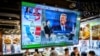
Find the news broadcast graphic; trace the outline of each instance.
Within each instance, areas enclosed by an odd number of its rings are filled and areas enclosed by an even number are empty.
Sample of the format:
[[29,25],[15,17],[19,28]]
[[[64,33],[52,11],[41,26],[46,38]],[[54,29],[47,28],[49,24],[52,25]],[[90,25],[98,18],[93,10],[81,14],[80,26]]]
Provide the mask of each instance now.
[[22,8],[21,25],[22,32],[21,36],[22,34],[21,40],[22,44],[21,42],[22,49],[40,48],[45,47],[60,46],[64,46],[69,45],[78,44],[79,36],[80,18],[80,14],[79,12],[66,9],[59,8],[48,6],[41,5],[39,4],[24,2],[22,2]]

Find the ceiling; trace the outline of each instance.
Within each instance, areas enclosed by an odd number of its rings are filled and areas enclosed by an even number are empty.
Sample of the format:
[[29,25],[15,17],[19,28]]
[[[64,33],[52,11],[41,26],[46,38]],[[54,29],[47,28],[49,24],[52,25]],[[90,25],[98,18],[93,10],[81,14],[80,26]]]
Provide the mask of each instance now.
[[[3,29],[3,32],[5,33],[9,32],[7,33],[16,33],[20,34],[20,21],[21,7],[21,1],[17,0],[0,0],[0,29]],[[84,1],[72,0],[24,0],[24,1],[37,3],[40,4],[53,6],[58,7],[65,8],[78,11],[81,12],[81,16],[82,20],[86,19],[92,16],[97,16],[97,18],[100,13],[100,5],[99,7],[100,3],[95,1],[91,2]],[[76,6],[73,6],[74,5]]]

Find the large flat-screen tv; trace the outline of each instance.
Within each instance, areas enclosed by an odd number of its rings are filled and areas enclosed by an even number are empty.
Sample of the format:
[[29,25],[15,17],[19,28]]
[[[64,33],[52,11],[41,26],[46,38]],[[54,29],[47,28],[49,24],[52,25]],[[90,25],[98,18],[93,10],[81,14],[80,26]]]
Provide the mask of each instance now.
[[79,25],[80,21],[80,16],[79,18],[80,13],[79,12],[66,9],[54,7],[44,5],[36,4],[37,3],[22,2],[21,17],[21,28],[22,32],[21,37],[22,35],[21,40],[22,44],[21,42],[22,49],[38,48],[57,46],[63,46],[76,44],[78,43],[79,31],[80,23]]

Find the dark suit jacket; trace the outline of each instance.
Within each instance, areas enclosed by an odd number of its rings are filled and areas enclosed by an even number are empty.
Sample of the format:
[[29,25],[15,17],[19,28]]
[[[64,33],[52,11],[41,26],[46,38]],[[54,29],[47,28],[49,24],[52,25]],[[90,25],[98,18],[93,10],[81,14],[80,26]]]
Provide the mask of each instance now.
[[[62,31],[61,25],[56,25],[58,26],[54,26],[52,27],[53,31],[58,31],[58,32]],[[65,26],[66,33],[68,33],[72,32],[72,28],[74,28],[68,25]]]
[[50,28],[46,25],[44,28],[45,34],[48,34],[50,36],[52,32],[51,28]]
[[[73,51],[70,56],[75,56],[75,53]],[[77,55],[80,56],[80,54]]]

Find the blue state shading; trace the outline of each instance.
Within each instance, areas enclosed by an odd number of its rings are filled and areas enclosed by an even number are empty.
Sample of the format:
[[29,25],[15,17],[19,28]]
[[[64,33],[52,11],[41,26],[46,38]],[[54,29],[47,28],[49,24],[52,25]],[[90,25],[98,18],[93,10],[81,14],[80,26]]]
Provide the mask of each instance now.
[[27,25],[25,25],[26,31],[26,33],[28,37],[31,41],[32,42],[34,42],[34,38],[30,31],[30,27]]

